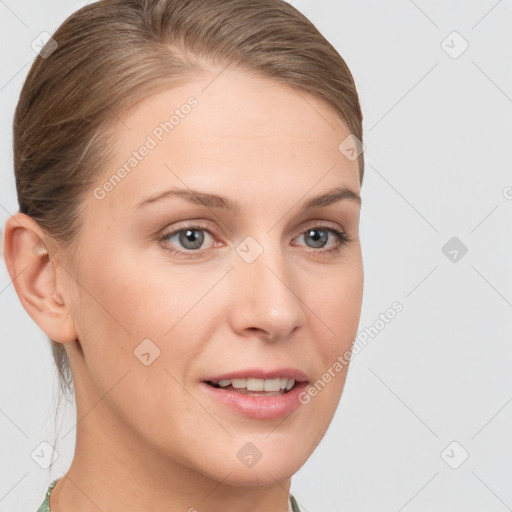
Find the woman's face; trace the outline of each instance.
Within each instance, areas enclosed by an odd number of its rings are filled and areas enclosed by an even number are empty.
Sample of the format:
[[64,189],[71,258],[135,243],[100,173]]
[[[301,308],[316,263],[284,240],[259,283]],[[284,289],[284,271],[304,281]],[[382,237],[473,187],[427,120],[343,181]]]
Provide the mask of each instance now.
[[[203,475],[235,485],[269,484],[287,479],[300,468],[322,438],[334,414],[344,386],[347,367],[338,363],[357,333],[363,290],[362,255],[358,236],[360,187],[357,160],[349,159],[337,148],[350,133],[332,109],[313,97],[282,84],[242,72],[226,71],[196,76],[191,82],[147,98],[119,121],[112,160],[86,198],[78,253],[68,285],[72,295],[71,312],[82,352],[72,343],[67,344],[75,382],[80,432],[94,426],[110,432],[112,447],[119,439],[134,439],[140,451],[148,450]],[[306,210],[303,205],[335,190],[347,190],[332,200],[318,200]],[[306,394],[307,387],[319,381],[316,394]],[[295,386],[285,394],[281,388]]]

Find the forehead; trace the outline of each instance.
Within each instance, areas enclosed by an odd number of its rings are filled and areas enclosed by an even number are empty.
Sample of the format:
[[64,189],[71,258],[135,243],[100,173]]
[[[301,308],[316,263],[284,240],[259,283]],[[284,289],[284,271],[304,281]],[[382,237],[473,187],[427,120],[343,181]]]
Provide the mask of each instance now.
[[332,107],[317,98],[279,82],[242,71],[216,70],[199,74],[185,84],[164,90],[147,98],[121,117],[115,129],[116,141],[109,168],[102,173],[97,185],[111,182],[105,202],[123,207],[140,202],[141,195],[152,194],[171,186],[176,186],[236,194],[240,202],[254,200],[254,196],[285,191],[302,196],[317,185],[326,188],[330,186],[349,185],[356,191],[360,190],[357,161],[349,161],[338,149],[339,144],[349,135],[349,131]]

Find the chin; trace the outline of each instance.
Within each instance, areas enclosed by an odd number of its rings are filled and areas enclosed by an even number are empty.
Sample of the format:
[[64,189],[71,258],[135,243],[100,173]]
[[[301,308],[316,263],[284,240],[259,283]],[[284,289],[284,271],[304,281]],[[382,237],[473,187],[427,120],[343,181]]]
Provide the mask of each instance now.
[[280,446],[270,447],[267,441],[267,448],[263,447],[264,442],[260,443],[261,450],[259,450],[249,441],[239,449],[237,444],[237,448],[234,453],[229,449],[230,456],[226,457],[227,449],[224,453],[211,454],[211,458],[207,461],[208,467],[204,467],[204,458],[202,472],[215,480],[229,485],[253,487],[260,486],[272,486],[279,482],[283,482],[291,478],[302,466],[310,455],[310,451],[304,451],[304,444],[301,450],[297,450],[297,446],[301,446],[300,439]]
[[277,482],[284,482],[290,479],[300,468],[303,464],[295,464],[290,461],[281,461],[279,467],[272,463],[267,463],[265,465],[261,459],[253,468],[241,468],[237,466],[232,466],[230,475],[226,479],[226,474],[221,475],[217,474],[217,480],[221,481],[226,484],[237,487],[254,487],[275,486]]

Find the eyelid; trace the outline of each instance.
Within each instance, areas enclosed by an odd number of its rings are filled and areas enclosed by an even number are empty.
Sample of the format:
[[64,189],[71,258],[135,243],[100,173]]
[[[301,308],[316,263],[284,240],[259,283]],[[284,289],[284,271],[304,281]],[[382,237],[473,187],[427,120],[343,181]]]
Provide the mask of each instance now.
[[312,227],[316,227],[331,228],[338,231],[345,232],[345,230],[340,224],[329,221],[319,219],[315,219],[307,222],[301,229],[297,236],[303,234],[305,230],[306,230]]
[[179,223],[171,229],[164,228],[162,232],[164,237],[187,229],[194,228],[203,230],[208,232],[211,234],[217,233],[217,230],[216,230],[202,221],[184,221]]

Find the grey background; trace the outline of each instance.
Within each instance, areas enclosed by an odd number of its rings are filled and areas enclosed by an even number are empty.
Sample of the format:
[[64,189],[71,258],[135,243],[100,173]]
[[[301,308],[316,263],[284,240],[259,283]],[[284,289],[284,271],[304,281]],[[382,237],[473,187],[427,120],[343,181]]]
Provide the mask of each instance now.
[[[509,152],[512,130],[512,1],[319,0],[293,0],[293,4],[310,18],[339,51],[355,76],[364,115],[366,170],[363,190],[361,228],[366,284],[359,332],[369,329],[396,300],[404,310],[375,334],[352,361],[342,400],[326,437],[292,481],[292,491],[306,512],[374,511],[504,511],[512,508],[512,380],[510,368],[512,361],[512,176]],[[0,511],[37,510],[49,482],[68,468],[73,454],[74,410],[70,405],[63,417],[57,459],[52,474],[38,466],[30,455],[43,442],[53,443],[56,378],[48,342],[20,304],[3,263],[0,267],[0,453]],[[43,30],[52,33],[64,18],[86,2],[57,0],[29,1],[0,0],[0,117],[0,225],[17,209],[12,164],[11,120],[21,87],[35,54],[30,44]],[[455,246],[441,250],[455,236]],[[468,248],[461,258],[460,244]],[[464,40],[470,45],[461,55]]]

